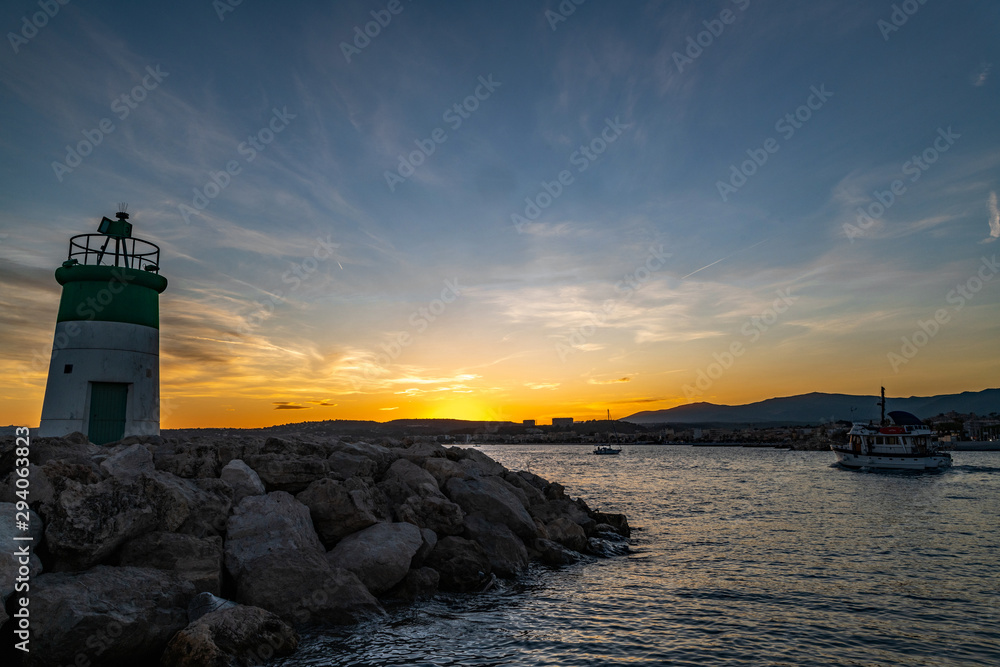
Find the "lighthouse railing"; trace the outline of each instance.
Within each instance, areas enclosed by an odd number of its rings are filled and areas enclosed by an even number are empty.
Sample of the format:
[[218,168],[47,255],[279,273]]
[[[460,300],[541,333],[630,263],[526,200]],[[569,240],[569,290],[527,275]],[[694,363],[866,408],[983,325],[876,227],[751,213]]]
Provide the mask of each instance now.
[[132,237],[118,237],[101,234],[82,234],[71,237],[67,261],[73,260],[82,265],[120,266],[126,268],[143,269],[156,273],[159,269],[159,247],[151,242]]

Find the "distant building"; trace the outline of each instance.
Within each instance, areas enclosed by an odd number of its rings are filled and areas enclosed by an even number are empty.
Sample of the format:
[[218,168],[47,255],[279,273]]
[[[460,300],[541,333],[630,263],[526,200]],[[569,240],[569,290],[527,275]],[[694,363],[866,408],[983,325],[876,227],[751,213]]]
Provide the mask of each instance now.
[[552,426],[572,426],[574,423],[574,418],[570,417],[564,417],[562,418],[552,418]]
[[528,427],[534,427],[536,424],[536,420],[532,419],[523,420],[523,426]]

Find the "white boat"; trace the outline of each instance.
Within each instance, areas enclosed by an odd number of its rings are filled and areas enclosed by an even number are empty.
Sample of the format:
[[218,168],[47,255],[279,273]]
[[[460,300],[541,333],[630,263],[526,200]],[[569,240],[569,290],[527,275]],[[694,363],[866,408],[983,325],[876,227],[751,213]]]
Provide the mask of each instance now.
[[953,464],[950,454],[939,449],[939,443],[932,430],[911,413],[900,411],[889,412],[892,423],[885,419],[885,391],[882,387],[882,396],[879,404],[882,408],[882,418],[879,425],[855,423],[849,432],[847,443],[831,445],[840,465],[851,468],[869,468],[911,470],[937,470],[949,467]]
[[[593,454],[598,455],[617,455],[621,453],[622,449],[620,445],[616,448],[610,443],[600,444],[596,445],[593,451]],[[620,440],[618,436],[616,428],[614,428],[614,422],[612,422],[615,434],[614,439],[616,443]],[[608,421],[611,422],[610,411],[608,411]]]

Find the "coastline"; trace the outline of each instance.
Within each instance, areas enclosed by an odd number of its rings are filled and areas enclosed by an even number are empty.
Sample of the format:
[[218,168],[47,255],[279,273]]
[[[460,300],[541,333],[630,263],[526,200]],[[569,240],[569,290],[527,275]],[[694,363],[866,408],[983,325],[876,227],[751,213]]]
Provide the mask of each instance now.
[[[477,449],[406,439],[369,442],[358,439],[252,436],[134,437],[100,448],[76,433],[65,438],[33,438],[29,464],[31,525],[37,536],[30,559],[31,651],[19,656],[22,664],[133,664],[139,658],[165,665],[252,664],[295,651],[302,627],[355,623],[384,615],[383,602],[420,600],[441,591],[474,592],[490,589],[497,577],[516,578],[532,560],[554,566],[625,553],[630,530],[626,516],[592,510],[581,500],[569,497],[562,486],[529,473],[510,471]],[[0,486],[0,506],[14,524],[16,477],[12,472]],[[3,598],[12,599],[14,563],[4,563]],[[4,469],[13,469],[13,438],[0,452]],[[3,614],[5,635],[14,622]]]

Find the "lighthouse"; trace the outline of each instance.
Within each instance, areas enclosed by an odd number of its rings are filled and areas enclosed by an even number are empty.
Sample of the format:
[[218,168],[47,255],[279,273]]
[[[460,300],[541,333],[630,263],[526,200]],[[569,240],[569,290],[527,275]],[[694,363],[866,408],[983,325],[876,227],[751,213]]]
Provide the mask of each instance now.
[[62,289],[39,429],[39,436],[63,436],[79,430],[94,444],[110,443],[129,435],[152,435],[159,434],[159,294],[165,290],[168,280],[159,274],[159,246],[132,236],[132,225],[123,203],[114,221],[103,216],[96,233],[75,235],[70,239],[67,259],[54,273]]

